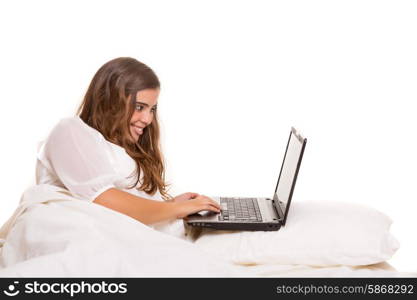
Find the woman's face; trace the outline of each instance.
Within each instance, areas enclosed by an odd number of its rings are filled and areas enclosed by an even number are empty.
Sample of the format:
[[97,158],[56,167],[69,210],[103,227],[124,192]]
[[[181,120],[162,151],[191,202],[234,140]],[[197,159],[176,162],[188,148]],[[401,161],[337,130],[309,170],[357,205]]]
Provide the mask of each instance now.
[[159,94],[159,89],[146,89],[138,92],[136,96],[135,110],[132,116],[130,123],[130,131],[133,138],[135,142],[138,141],[143,132],[144,128],[152,123],[157,106],[157,102]]

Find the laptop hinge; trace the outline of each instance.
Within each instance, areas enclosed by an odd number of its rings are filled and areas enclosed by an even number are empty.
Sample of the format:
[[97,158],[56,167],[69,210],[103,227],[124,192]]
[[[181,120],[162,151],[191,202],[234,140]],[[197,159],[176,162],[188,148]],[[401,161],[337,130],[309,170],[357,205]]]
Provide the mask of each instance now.
[[274,208],[276,212],[279,217],[279,221],[282,222],[284,218],[284,214],[282,210],[281,205],[278,205],[278,209],[277,210],[277,206],[274,199],[272,199],[272,203]]

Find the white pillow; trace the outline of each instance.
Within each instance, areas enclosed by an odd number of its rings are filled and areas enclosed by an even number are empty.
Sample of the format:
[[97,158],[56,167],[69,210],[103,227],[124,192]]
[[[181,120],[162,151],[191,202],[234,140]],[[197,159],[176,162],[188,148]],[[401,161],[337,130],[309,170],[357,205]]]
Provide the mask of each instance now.
[[388,216],[372,208],[352,203],[307,201],[303,202],[294,202],[291,206],[286,224],[278,231],[269,232],[265,231],[254,232],[250,231],[226,231],[204,230],[202,235],[196,240],[195,244],[207,251],[232,261],[237,264],[265,264],[269,263],[286,264],[301,264],[317,266],[344,265],[354,266],[374,264],[385,261],[391,257],[399,247],[399,243],[389,232],[392,221]]

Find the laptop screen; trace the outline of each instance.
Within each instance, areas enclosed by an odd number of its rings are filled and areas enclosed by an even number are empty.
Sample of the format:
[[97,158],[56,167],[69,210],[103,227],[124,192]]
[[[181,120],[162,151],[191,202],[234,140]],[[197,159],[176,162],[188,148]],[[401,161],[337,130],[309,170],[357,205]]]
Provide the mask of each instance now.
[[305,146],[307,140],[300,135],[294,128],[291,128],[291,132],[289,138],[277,185],[275,190],[274,197],[276,207],[278,212],[284,214],[282,224],[284,225],[286,220],[292,196],[294,190],[297,177],[303,154]]

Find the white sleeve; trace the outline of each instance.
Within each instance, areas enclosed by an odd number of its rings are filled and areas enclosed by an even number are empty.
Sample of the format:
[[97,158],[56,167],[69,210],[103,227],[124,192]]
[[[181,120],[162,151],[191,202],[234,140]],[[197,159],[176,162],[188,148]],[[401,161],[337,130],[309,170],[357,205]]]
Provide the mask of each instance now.
[[76,196],[89,201],[93,201],[96,197],[109,188],[115,187],[115,183],[120,177],[114,169],[109,158],[105,143],[104,137],[97,131],[85,124],[81,124],[81,120],[68,118],[60,121],[52,130],[43,148],[43,156],[52,170],[69,191]]

